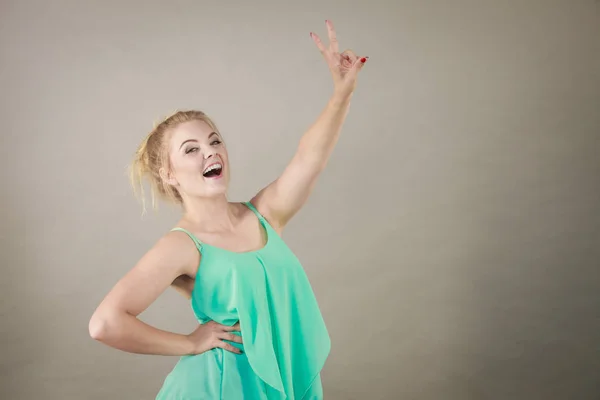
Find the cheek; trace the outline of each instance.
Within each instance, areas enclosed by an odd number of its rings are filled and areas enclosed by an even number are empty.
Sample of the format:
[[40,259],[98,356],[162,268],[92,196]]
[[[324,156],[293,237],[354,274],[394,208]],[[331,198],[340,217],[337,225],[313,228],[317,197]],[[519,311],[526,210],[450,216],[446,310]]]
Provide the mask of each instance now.
[[229,155],[225,146],[222,146],[221,150],[220,151],[221,158],[222,158],[225,164],[225,167],[228,171],[230,167]]
[[200,167],[195,157],[189,155],[185,157],[179,158],[173,162],[172,167],[175,175],[181,180],[188,180],[199,174]]
[[228,175],[230,174],[231,166],[231,165],[228,158],[226,158],[225,164],[226,174]]

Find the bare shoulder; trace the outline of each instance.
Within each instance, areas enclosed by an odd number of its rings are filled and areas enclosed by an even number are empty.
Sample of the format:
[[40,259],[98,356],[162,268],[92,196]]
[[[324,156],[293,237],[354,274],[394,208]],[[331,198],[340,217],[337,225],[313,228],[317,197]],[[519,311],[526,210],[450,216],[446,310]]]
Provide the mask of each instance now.
[[156,243],[153,248],[156,254],[159,259],[171,260],[171,265],[178,267],[179,272],[195,274],[195,270],[199,262],[200,254],[194,242],[185,232],[177,231],[170,231],[160,238]]
[[190,299],[195,285],[195,278],[197,274],[200,262],[201,255],[194,242],[185,232],[177,231],[171,231],[162,238],[163,243],[161,245],[164,249],[164,258],[177,259],[173,265],[179,265],[178,271],[179,275],[174,279],[171,286],[186,298]]
[[273,208],[269,203],[268,198],[268,193],[271,188],[267,187],[258,192],[249,202],[253,205],[256,209],[268,222],[275,231],[280,235],[282,234],[285,223],[282,222]]
[[115,310],[120,310],[136,316],[142,312],[153,302],[182,275],[190,275],[194,273],[199,262],[199,254],[192,240],[183,232],[173,231],[167,233],[158,239],[149,250],[145,252],[131,269],[118,281],[99,306],[100,312],[111,312]]

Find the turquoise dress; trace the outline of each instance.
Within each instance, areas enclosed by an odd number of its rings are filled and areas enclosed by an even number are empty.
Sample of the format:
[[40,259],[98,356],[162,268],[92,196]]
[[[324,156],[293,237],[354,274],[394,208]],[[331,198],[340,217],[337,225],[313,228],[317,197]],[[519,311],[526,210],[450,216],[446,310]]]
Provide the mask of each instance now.
[[211,320],[230,327],[239,321],[241,332],[233,332],[242,336],[243,344],[227,342],[243,350],[243,354],[239,355],[218,347],[198,355],[182,356],[164,381],[155,400],[321,400],[323,395],[320,373],[330,352],[331,341],[317,302],[308,279],[299,260],[267,221],[250,202],[244,202],[256,215],[267,234],[267,244],[257,251],[233,252],[200,242],[194,235],[182,228],[173,228],[188,234],[202,255],[191,297],[191,307],[199,323],[203,324]]

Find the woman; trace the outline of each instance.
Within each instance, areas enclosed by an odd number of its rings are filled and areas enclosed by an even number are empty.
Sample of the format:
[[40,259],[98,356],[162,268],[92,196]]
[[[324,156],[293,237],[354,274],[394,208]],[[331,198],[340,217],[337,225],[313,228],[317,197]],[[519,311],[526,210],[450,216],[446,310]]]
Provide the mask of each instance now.
[[[177,226],[163,236],[115,286],[101,303],[91,318],[89,328],[93,338],[114,348],[133,353],[181,356],[179,361],[165,380],[156,399],[245,399],[323,399],[320,372],[330,351],[330,339],[312,290],[300,263],[281,238],[284,227],[305,203],[337,140],[356,85],[357,75],[366,61],[349,51],[340,53],[332,22],[326,21],[330,43],[327,49],[315,33],[310,35],[324,57],[332,74],[334,86],[333,93],[321,115],[302,137],[295,155],[280,177],[258,192],[248,203],[228,202],[229,158],[221,134],[210,118],[200,111],[178,112],[159,124],[140,145],[133,166],[134,183],[141,185],[141,176],[147,176],[155,192],[182,205],[184,212]],[[173,286],[190,298],[192,309],[200,324],[192,333],[186,335],[167,332],[146,324],[137,318],[168,286]]]

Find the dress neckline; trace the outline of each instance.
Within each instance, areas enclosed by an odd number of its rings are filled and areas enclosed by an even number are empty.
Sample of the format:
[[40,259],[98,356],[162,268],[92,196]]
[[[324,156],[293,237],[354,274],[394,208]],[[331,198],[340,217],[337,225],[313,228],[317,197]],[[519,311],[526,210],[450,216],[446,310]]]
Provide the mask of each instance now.
[[[271,240],[271,236],[270,232],[268,228],[268,224],[264,218],[255,208],[250,202],[240,202],[245,206],[250,209],[259,221],[260,226],[265,233],[266,239],[265,243],[260,248],[252,250],[244,251],[235,251],[223,248],[223,247],[212,245],[203,241],[199,240],[197,236],[190,232],[186,232],[196,240],[201,247],[207,247],[230,254],[243,255],[251,254],[255,254],[265,250],[270,244]],[[182,228],[174,228],[176,229],[186,231]],[[262,234],[261,237],[262,240]]]
[[[271,241],[271,236],[266,224],[265,220],[258,215],[246,202],[242,202],[245,206],[249,208],[255,215],[259,221],[260,226],[265,233],[266,239],[265,243],[260,248],[252,250],[244,251],[235,251],[226,249],[221,247],[208,244],[201,242],[207,246],[227,253],[234,254],[242,255],[247,254],[255,254],[265,250],[269,245]],[[262,240],[262,234],[261,237]]]

